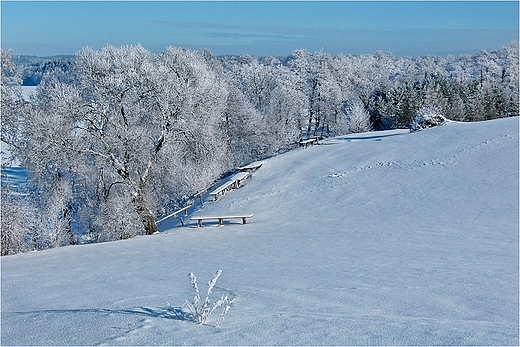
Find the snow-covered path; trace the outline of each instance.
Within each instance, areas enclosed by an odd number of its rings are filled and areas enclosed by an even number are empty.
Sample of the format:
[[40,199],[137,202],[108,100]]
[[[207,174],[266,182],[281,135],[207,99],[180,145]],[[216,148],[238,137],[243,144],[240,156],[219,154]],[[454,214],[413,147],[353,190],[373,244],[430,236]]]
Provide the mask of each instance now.
[[[455,123],[414,133],[396,131],[353,135],[327,140],[320,146],[296,150],[270,159],[239,189],[230,192],[216,202],[207,202],[197,214],[255,213],[247,225],[231,222],[220,228],[211,222],[199,229],[194,222],[156,235],[102,244],[75,246],[34,253],[2,257],[2,345],[394,345],[519,345],[518,266],[519,262],[518,185],[518,117],[479,123]],[[202,283],[210,280],[218,268],[223,270],[212,298],[224,293],[236,298],[221,327],[195,325],[181,314],[182,304],[194,296],[187,275],[192,270]]]

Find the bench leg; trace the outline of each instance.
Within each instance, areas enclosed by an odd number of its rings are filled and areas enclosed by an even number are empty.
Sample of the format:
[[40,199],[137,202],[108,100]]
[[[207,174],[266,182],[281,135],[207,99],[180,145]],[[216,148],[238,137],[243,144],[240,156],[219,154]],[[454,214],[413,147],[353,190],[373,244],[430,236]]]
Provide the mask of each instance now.
[[200,218],[198,221],[198,227],[202,227],[202,221]]
[[244,217],[242,217],[242,220],[243,224],[246,224],[246,218]]
[[219,226],[222,226],[223,224],[223,219],[221,218],[218,219],[219,223]]

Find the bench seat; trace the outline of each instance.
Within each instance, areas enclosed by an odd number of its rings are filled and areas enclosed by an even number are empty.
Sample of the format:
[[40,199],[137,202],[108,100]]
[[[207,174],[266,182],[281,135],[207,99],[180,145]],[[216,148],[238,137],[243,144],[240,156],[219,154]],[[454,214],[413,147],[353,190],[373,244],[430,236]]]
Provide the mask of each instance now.
[[232,189],[235,184],[236,184],[235,181],[230,180],[213,191],[209,193],[210,195],[214,196],[214,198],[215,202],[218,198],[219,193],[220,194],[224,195],[225,191]]
[[237,167],[238,172],[239,171],[250,171],[248,172],[254,171],[261,167],[263,164],[263,162],[260,162],[256,164],[245,165],[247,166]]
[[242,224],[246,224],[246,219],[248,218],[252,218],[254,214],[249,214],[245,215],[240,215],[220,216],[195,216],[190,218],[190,220],[197,220],[197,223],[198,227],[202,227],[202,221],[207,220],[218,220],[219,225],[222,226],[223,224],[224,219],[242,219]]
[[217,201],[220,194],[224,195],[225,191],[238,188],[240,187],[240,183],[244,180],[249,176],[249,172],[239,172],[230,178],[227,182],[220,186],[212,192],[208,193],[213,196],[215,201]]
[[314,145],[314,143],[318,143],[318,138],[316,137],[314,137],[309,139],[303,140],[302,140],[299,142],[301,146],[305,148],[310,144],[310,145]]

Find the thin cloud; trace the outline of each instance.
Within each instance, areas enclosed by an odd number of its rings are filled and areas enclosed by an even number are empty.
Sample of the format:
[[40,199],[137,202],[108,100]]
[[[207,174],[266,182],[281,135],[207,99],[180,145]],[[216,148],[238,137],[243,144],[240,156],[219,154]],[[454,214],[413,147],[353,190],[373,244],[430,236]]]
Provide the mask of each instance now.
[[409,55],[409,51],[414,51],[416,55],[438,55],[476,53],[483,47],[490,46],[497,42],[503,41],[506,45],[511,39],[518,39],[518,33],[511,30],[463,29],[320,29],[305,27],[260,26],[255,25],[247,26],[212,23],[201,23],[166,21],[158,21],[157,24],[166,27],[173,44],[197,49],[213,47],[215,54],[246,54],[259,55],[263,54],[278,55],[289,54],[296,49],[304,47],[311,51],[323,49],[327,53],[336,54],[340,53],[349,54],[373,53],[378,50],[389,52],[399,55]]

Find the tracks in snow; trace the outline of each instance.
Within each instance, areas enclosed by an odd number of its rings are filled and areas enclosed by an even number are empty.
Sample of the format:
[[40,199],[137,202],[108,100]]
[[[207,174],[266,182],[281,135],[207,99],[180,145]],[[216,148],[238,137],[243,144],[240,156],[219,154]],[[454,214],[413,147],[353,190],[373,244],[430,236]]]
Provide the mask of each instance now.
[[460,160],[471,156],[477,153],[481,153],[482,149],[496,149],[505,145],[508,141],[512,141],[515,139],[510,135],[502,135],[467,148],[463,148],[452,155],[440,156],[432,159],[424,160],[418,160],[404,161],[400,160],[396,161],[382,161],[372,164],[354,167],[353,169],[340,172],[337,172],[327,175],[326,178],[340,178],[353,173],[384,167],[394,167],[403,170],[412,170],[429,166],[444,166],[446,167],[456,165]]

